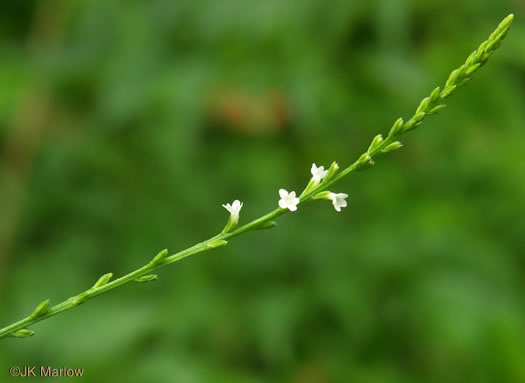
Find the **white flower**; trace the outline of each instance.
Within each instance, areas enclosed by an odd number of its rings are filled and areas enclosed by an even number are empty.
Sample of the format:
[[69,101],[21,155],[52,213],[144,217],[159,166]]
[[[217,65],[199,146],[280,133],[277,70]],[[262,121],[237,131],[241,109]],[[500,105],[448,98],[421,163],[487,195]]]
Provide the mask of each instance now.
[[328,170],[324,170],[324,166],[317,167],[315,163],[313,163],[312,166],[311,170],[312,178],[313,179],[315,183],[319,183],[328,173]]
[[344,193],[335,193],[329,192],[328,196],[332,201],[332,203],[336,211],[340,212],[342,207],[343,209],[345,206],[346,208],[347,204],[346,198],[349,196],[348,195]]
[[278,203],[281,208],[284,209],[288,208],[291,211],[296,211],[297,209],[297,204],[301,201],[296,197],[296,193],[297,192],[293,191],[289,193],[284,189],[279,189],[279,194],[281,198]]
[[241,209],[243,205],[243,203],[238,200],[236,200],[230,205],[231,204],[222,205],[225,209],[229,211],[231,215],[231,220],[232,224],[237,224],[237,223],[239,219],[239,214]]

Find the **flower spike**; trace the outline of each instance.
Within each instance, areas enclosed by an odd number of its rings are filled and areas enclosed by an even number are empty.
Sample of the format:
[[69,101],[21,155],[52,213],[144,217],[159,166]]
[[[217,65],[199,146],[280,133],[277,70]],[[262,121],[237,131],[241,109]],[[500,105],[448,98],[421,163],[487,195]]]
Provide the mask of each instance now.
[[508,15],[496,29],[467,59],[464,64],[452,72],[443,88],[437,87],[420,103],[415,112],[406,122],[401,118],[396,121],[385,138],[381,134],[375,137],[366,151],[354,163],[339,171],[339,166],[334,161],[326,173],[324,167],[317,167],[314,163],[311,169],[312,177],[299,199],[294,191],[290,192],[284,189],[279,190],[278,208],[235,229],[243,203],[237,200],[230,204],[223,205],[230,213],[228,223],[223,231],[208,239],[169,256],[167,250],[162,251],[154,257],[152,261],[110,283],[111,273],[106,274],[100,278],[94,286],[52,307],[47,300],[39,304],[31,315],[0,329],[0,339],[8,337],[25,338],[33,335],[34,331],[27,329],[37,322],[73,308],[101,294],[131,282],[145,282],[155,280],[158,275],[150,273],[154,270],[163,267],[199,253],[227,245],[229,240],[247,232],[275,226],[274,219],[290,211],[296,211],[299,203],[315,199],[326,199],[331,201],[337,212],[347,206],[347,193],[333,193],[327,190],[330,186],[350,173],[366,169],[374,164],[373,160],[380,154],[401,148],[401,143],[397,140],[399,136],[420,126],[428,116],[434,115],[445,109],[443,101],[472,79],[473,75],[483,66],[498,47],[510,28],[514,15]]

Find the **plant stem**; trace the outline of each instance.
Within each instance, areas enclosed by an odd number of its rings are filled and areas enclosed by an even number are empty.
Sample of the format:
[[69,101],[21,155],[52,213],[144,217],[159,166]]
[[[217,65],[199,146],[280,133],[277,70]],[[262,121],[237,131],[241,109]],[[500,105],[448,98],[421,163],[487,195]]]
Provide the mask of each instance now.
[[[398,149],[402,145],[396,140],[399,136],[419,126],[427,116],[436,114],[445,107],[441,102],[457,90],[456,89],[470,81],[473,75],[488,59],[505,37],[513,19],[513,15],[508,15],[484,43],[467,58],[466,62],[451,73],[443,89],[435,88],[430,95],[422,100],[413,116],[405,123],[401,118],[395,122],[386,139],[379,135],[375,137],[368,150],[359,157],[354,163],[316,185],[306,189],[299,198],[301,204],[310,200],[319,193],[325,191],[333,184],[352,172],[365,169],[374,164],[373,159],[383,152]],[[32,335],[33,331],[25,330],[28,326],[73,308],[101,294],[133,281],[139,282],[155,279],[151,272],[155,270],[201,252],[225,245],[231,239],[247,232],[262,228],[268,223],[290,210],[278,208],[230,232],[224,232],[170,256],[166,256],[167,251],[160,252],[151,262],[140,268],[110,282],[111,274],[106,274],[91,288],[52,307],[47,308],[48,302],[43,301],[31,315],[0,330],[0,339],[8,336],[25,337]],[[152,278],[141,280],[139,278],[148,276]],[[388,149],[392,145],[396,145],[394,149]]]

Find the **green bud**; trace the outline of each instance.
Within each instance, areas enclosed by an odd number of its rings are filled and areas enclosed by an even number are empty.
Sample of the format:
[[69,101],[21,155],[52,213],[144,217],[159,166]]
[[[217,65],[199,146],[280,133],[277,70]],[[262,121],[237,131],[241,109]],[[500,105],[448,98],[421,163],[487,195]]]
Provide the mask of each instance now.
[[331,192],[327,191],[322,191],[324,192],[317,193],[314,197],[313,195],[312,199],[322,199],[331,200],[330,196]]
[[428,108],[431,102],[429,97],[427,97],[423,99],[419,105],[416,111],[416,113],[425,113]]
[[405,125],[403,131],[403,132],[407,132],[419,126],[427,114],[423,112],[419,112],[421,113],[416,113]]
[[81,304],[85,302],[89,296],[89,292],[86,291],[74,297],[73,298],[73,302],[74,306],[76,306]]
[[430,96],[430,102],[432,103],[436,102],[439,98],[440,94],[440,87],[436,87],[432,92]]
[[[486,49],[486,48],[490,41],[489,42],[490,38],[489,36],[489,40],[482,42],[478,48],[478,53],[477,57],[479,57],[479,53],[481,52],[482,54]],[[493,36],[494,36],[494,33],[490,35]],[[495,33],[497,33],[496,30]]]
[[433,108],[426,114],[431,115],[432,115],[436,114],[442,110],[442,109],[446,108],[446,106],[445,104],[442,104],[438,105]]
[[465,73],[467,76],[471,76],[474,72],[478,70],[481,65],[479,63],[477,64],[476,64],[469,66]]
[[357,171],[362,170],[363,170],[370,167],[375,164],[374,162],[368,153],[364,153],[358,160],[356,163],[355,168]]
[[456,89],[457,88],[456,85],[451,85],[453,86],[447,86],[441,93],[441,99],[445,99],[451,95]]
[[386,146],[382,151],[384,153],[385,153],[397,150],[401,148],[403,146],[401,142],[397,141],[394,142]]
[[27,329],[20,329],[15,332],[10,334],[11,337],[21,338],[25,338],[33,336],[35,333],[34,331]]
[[164,262],[166,258],[168,255],[168,250],[166,249],[164,249],[157,254],[150,263],[154,265],[158,265]]
[[42,316],[46,314],[50,301],[51,300],[47,299],[39,304],[35,309],[31,315],[30,315],[32,319],[35,319]]
[[325,180],[328,180],[332,178],[338,171],[339,170],[339,166],[337,162],[333,161],[331,165],[325,178]]
[[485,64],[490,57],[490,53],[485,53],[484,55],[483,53],[480,64],[483,65]]
[[399,118],[394,124],[391,129],[388,135],[392,137],[398,135],[402,130],[404,123],[403,119],[401,118]]
[[268,221],[266,222],[257,228],[257,230],[261,230],[273,228],[273,227],[277,226],[277,222],[273,221]]
[[478,51],[476,50],[474,50],[468,57],[466,61],[466,65],[470,66],[474,62]]
[[369,153],[373,151],[378,146],[383,142],[383,138],[381,134],[377,135],[376,135],[372,141],[367,151]]
[[137,278],[133,281],[139,283],[143,283],[153,281],[158,279],[158,275],[154,274],[148,274],[150,275],[145,275]]
[[456,85],[461,86],[462,86],[469,82],[472,78],[471,76],[467,76],[465,77]]
[[113,276],[113,274],[111,273],[107,273],[100,277],[97,281],[93,286],[95,289],[103,286],[107,284]]
[[486,49],[486,52],[491,52],[498,48],[501,44],[501,41],[499,40],[495,40],[491,42],[487,45]]
[[414,124],[416,124],[420,122],[425,118],[426,114],[425,112],[418,112],[411,118],[411,122],[412,120]]
[[316,187],[319,183],[317,182],[312,178],[311,178],[307,185],[299,197],[301,197],[307,194]]
[[460,68],[453,70],[450,75],[446,83],[446,87],[450,87],[455,85],[457,79],[460,73]]
[[480,62],[482,61],[484,54],[485,56],[485,48],[487,45],[487,41],[486,41],[481,44],[476,53],[476,56],[474,61],[477,63],[481,63],[482,65],[484,64]]
[[219,239],[220,240],[215,240],[208,243],[207,246],[207,247],[211,249],[220,247],[224,246],[228,244],[228,241]]
[[414,129],[418,127],[423,123],[421,122],[419,122],[417,123],[413,121],[409,121],[405,126],[404,133],[405,133]]

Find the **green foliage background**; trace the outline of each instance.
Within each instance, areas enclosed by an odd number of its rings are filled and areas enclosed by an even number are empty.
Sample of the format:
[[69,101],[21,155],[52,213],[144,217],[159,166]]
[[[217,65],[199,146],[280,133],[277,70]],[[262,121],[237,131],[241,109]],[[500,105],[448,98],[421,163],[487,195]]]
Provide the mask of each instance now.
[[517,15],[508,39],[472,83],[448,100],[449,109],[404,138],[404,150],[379,158],[375,168],[347,177],[333,191],[350,193],[349,206],[338,215],[326,200],[309,204],[279,219],[278,228],[242,236],[226,247],[191,258],[162,271],[156,283],[127,286],[35,326],[33,339],[0,341],[0,382],[9,381],[8,368],[14,364],[85,368],[85,382],[321,382],[408,383],[525,382],[525,154],[525,3],[520,0],[485,0],[267,1],[213,0],[92,1],[2,1],[0,35],[0,327],[25,316],[45,297],[56,303],[87,288],[106,272],[122,275],[149,261],[163,247],[174,253],[221,230],[228,216],[220,204],[239,199],[245,203],[240,220],[248,221],[276,207],[279,187],[298,191],[308,180],[311,163],[328,165],[333,159],[346,166],[362,152],[376,133],[385,133],[398,116],[409,117],[419,102],[474,50],[509,12]]

